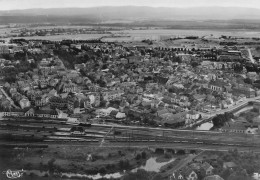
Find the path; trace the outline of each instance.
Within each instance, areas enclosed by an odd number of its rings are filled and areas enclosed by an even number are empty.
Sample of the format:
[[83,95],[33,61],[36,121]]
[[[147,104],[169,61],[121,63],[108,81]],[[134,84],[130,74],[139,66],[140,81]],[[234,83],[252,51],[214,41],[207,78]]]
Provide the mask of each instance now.
[[254,64],[255,64],[255,61],[252,56],[251,51],[248,47],[247,51],[248,49],[248,53],[250,61]]
[[180,161],[172,168],[166,172],[162,174],[164,175],[161,176],[165,177],[169,177],[167,176],[172,175],[172,173],[177,171],[184,167],[185,166],[189,163],[193,161],[192,160],[198,156],[205,151],[203,149],[203,151],[197,154],[189,154],[189,156],[185,158]]
[[0,89],[7,99],[9,102],[10,100],[11,105],[16,108],[19,109],[21,108],[17,106],[16,106],[13,101],[8,95],[2,87],[0,87]]

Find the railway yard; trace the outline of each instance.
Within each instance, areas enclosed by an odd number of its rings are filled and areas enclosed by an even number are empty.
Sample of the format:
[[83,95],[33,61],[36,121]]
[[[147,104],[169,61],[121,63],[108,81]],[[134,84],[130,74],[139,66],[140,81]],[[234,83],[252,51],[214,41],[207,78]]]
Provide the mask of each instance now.
[[48,146],[58,144],[64,146],[68,145],[83,146],[94,146],[98,147],[107,146],[113,146],[124,147],[128,146],[135,147],[160,147],[173,148],[196,149],[216,150],[223,151],[234,148],[243,151],[252,150],[256,152],[260,151],[260,139],[258,135],[246,134],[231,134],[214,131],[181,130],[158,128],[128,126],[100,124],[72,124],[65,121],[24,119],[8,118],[0,121],[0,129],[1,146],[9,146],[13,144],[13,146],[39,144],[43,144]]

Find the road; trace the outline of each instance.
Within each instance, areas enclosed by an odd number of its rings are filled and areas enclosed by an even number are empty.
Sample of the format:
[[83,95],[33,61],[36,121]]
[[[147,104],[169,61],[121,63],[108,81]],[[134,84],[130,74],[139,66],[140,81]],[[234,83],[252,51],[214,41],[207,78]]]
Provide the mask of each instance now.
[[162,174],[163,177],[167,177],[171,175],[173,171],[174,172],[177,172],[175,171],[179,170],[185,166],[189,163],[195,158],[204,152],[204,151],[203,149],[200,153],[196,154],[190,154],[185,158],[178,162],[174,167]]
[[251,51],[248,47],[247,51],[248,49],[248,53],[250,61],[254,64],[255,64],[255,61],[252,56]]
[[248,98],[244,101],[233,106],[229,108],[225,109],[224,109],[210,113],[202,113],[203,116],[204,114],[204,116],[209,118],[212,117],[216,116],[218,114],[224,114],[225,112],[229,112],[234,110],[235,109],[239,108],[240,106],[244,106],[246,104],[250,102],[259,102],[260,104],[260,96],[256,96],[258,97]]
[[11,105],[16,108],[19,109],[21,108],[17,106],[16,106],[13,101],[8,95],[2,87],[0,87],[0,89],[5,96],[8,101],[10,101]]

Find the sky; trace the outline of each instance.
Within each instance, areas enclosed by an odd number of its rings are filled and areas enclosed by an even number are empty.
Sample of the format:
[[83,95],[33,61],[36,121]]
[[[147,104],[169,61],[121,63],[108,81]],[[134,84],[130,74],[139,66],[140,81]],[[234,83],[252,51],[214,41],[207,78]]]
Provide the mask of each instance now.
[[86,7],[109,6],[124,6],[128,5],[137,6],[165,7],[179,7],[183,8],[188,7],[203,7],[212,6],[235,7],[243,7],[256,8],[260,9],[260,0],[0,0],[0,10],[26,9],[37,8],[54,8],[77,7]]

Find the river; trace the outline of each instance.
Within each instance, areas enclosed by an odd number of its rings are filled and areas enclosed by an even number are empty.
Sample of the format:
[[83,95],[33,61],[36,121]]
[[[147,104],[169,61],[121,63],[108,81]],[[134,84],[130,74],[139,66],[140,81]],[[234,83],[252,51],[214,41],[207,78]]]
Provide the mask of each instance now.
[[204,131],[208,130],[207,131],[211,129],[213,127],[213,123],[211,122],[207,122],[205,123],[204,123],[197,127],[196,128],[195,130],[206,130]]
[[174,161],[175,160],[174,158],[167,162],[164,162],[160,163],[156,162],[156,158],[154,157],[151,158],[146,161],[146,164],[138,168],[133,169],[131,172],[135,172],[139,169],[144,169],[145,171],[149,171],[160,172],[160,168],[165,165],[169,163]]
[[[110,179],[111,178],[119,178],[123,176],[124,174],[125,173],[118,172],[109,174],[101,175],[100,173],[93,175],[81,174],[77,173],[73,173],[67,172],[69,173],[61,173],[60,172],[59,177],[64,178],[91,178],[94,180],[96,180],[104,178]],[[163,163],[156,162],[156,157],[150,157],[146,162],[146,164],[139,167],[131,170],[131,172],[137,172],[138,169],[143,169],[147,171],[150,171],[159,172],[161,167],[175,160],[175,158],[172,159],[167,162],[161,162]],[[37,176],[40,177],[46,177],[46,179],[50,179],[51,174],[47,171],[33,170],[25,170],[25,175],[29,176],[30,175],[32,174]]]
[[[196,128],[195,130],[203,130],[207,131],[211,129],[213,127],[213,123],[211,122],[207,122],[205,123],[204,123],[197,127]],[[252,110],[253,108],[253,106],[251,105],[249,105],[233,113],[235,116],[239,116],[242,112],[246,112]]]

